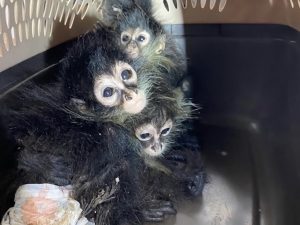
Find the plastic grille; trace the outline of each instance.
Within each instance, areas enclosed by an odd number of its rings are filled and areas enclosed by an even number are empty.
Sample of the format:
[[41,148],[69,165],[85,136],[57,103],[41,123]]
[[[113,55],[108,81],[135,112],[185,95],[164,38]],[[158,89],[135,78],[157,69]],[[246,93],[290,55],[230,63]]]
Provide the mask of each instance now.
[[[92,28],[95,23],[103,17],[102,13],[104,2],[109,0],[0,0],[0,72],[24,60],[81,34]],[[154,16],[164,24],[197,24],[250,23],[283,24],[288,25],[300,30],[300,0],[202,0],[152,0]]]
[[228,0],[164,0],[163,2],[166,9],[169,11],[170,6],[169,5],[169,4],[173,4],[175,8],[178,8],[178,2],[180,2],[181,6],[183,9],[187,9],[188,7],[195,8],[199,7],[203,9],[204,8],[206,7],[210,9],[211,10],[215,10],[213,9],[218,8],[218,11],[221,12],[223,11],[226,5],[227,1]]
[[84,19],[88,11],[92,8],[97,10],[101,10],[102,0],[24,0],[0,0],[0,57],[2,57],[12,48],[31,38],[47,38],[51,37],[53,29],[53,22],[58,21],[66,26],[70,29],[72,28],[75,17],[79,17]]

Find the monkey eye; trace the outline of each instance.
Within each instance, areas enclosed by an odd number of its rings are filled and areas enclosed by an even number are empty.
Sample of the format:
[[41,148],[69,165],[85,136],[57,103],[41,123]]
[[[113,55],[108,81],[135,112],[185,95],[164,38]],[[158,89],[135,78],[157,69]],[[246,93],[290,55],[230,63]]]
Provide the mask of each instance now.
[[127,43],[129,41],[130,37],[128,34],[123,34],[122,36],[121,34],[121,39],[123,43]]
[[167,136],[170,132],[171,128],[166,128],[162,130],[161,133],[162,136]]
[[114,89],[110,87],[106,87],[103,91],[103,97],[111,97],[114,93]]
[[139,35],[137,39],[140,43],[141,42],[145,41],[146,37],[143,35]]
[[151,136],[150,133],[142,133],[139,137],[139,138],[141,141],[145,141],[150,140]]
[[127,69],[126,69],[122,71],[121,74],[122,80],[126,80],[130,79],[132,75],[132,71]]

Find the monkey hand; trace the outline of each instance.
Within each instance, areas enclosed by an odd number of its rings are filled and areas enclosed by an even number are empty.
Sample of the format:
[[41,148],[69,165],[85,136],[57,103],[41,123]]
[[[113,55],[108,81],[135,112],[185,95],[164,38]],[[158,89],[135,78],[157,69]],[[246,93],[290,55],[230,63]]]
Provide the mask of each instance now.
[[191,197],[196,197],[202,194],[204,186],[206,182],[206,176],[204,172],[202,171],[198,171],[200,172],[197,172],[193,175],[188,177],[186,181],[186,193]]
[[203,189],[206,182],[206,175],[203,168],[200,157],[201,155],[197,152],[187,152],[191,155],[188,159],[186,152],[177,151],[165,157],[165,161],[164,163],[172,172],[172,177],[184,184],[183,185],[184,191],[188,197],[196,197],[202,194]]
[[142,211],[145,222],[161,222],[169,215],[175,215],[177,212],[173,205],[170,201],[156,200],[152,200],[146,208]]

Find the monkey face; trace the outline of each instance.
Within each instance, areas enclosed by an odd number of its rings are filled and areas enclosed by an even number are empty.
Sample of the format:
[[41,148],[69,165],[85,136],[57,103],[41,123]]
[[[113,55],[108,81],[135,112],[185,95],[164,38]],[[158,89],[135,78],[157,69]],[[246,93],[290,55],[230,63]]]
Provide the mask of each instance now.
[[138,28],[133,29],[132,27],[121,33],[121,45],[125,50],[128,55],[132,58],[137,58],[140,54],[140,50],[141,52],[143,48],[149,44],[151,37],[150,33],[145,30]]
[[126,112],[132,114],[138,113],[142,111],[146,105],[146,96],[143,90],[139,90],[137,87],[137,75],[134,69],[128,64],[124,62],[119,61],[112,70],[112,74],[102,74],[96,77],[94,83],[94,94],[98,102],[106,107],[114,107],[118,106],[122,108]]
[[163,29],[159,23],[150,15],[138,7],[134,6],[133,9],[128,10],[120,16],[116,30],[119,35],[119,41],[120,45],[125,51],[129,56],[129,57],[133,59],[139,56],[147,54],[161,54],[165,47],[165,33]]
[[173,123],[171,119],[169,119],[161,126],[157,126],[153,123],[145,124],[139,127],[135,130],[135,134],[142,144],[144,151],[147,155],[154,156],[160,156],[165,151],[168,138],[168,136],[170,133],[172,129]]

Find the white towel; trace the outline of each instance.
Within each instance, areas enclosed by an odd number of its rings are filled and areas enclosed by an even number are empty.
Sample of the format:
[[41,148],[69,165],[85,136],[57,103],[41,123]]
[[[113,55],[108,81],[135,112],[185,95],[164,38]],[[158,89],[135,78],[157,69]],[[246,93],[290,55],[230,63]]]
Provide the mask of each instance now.
[[85,217],[81,217],[82,210],[78,201],[71,198],[71,186],[58,186],[50,184],[27,184],[19,187],[15,195],[15,205],[6,212],[2,220],[1,225],[72,225],[94,225],[94,223],[88,221]]

